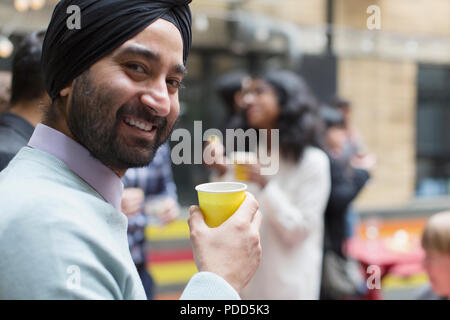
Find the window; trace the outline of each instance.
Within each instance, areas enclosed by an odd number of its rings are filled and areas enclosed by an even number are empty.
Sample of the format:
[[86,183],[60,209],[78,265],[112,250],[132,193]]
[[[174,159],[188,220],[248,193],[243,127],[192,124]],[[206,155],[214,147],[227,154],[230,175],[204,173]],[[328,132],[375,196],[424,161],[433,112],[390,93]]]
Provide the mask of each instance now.
[[418,88],[417,133],[416,137],[417,147],[417,196],[434,196],[450,194],[450,67],[437,66],[433,65],[419,65],[418,76]]

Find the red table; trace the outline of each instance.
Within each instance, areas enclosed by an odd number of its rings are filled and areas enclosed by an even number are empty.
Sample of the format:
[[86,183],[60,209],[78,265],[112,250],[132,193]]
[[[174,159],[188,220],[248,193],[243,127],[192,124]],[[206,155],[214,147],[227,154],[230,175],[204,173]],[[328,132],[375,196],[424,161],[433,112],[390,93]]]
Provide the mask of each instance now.
[[[359,261],[362,267],[367,280],[373,280],[373,269],[380,270],[380,277],[379,281],[391,271],[396,270],[404,276],[411,275],[409,272],[416,272],[421,266],[424,256],[424,252],[420,245],[419,239],[415,238],[410,241],[407,246],[397,248],[393,246],[394,242],[389,239],[383,239],[371,240],[359,238],[352,238],[345,244],[345,252],[354,259]],[[368,293],[365,299],[378,300],[382,300],[381,290],[376,288],[372,289],[369,288]],[[368,268],[371,266],[376,266],[380,269],[375,268]]]

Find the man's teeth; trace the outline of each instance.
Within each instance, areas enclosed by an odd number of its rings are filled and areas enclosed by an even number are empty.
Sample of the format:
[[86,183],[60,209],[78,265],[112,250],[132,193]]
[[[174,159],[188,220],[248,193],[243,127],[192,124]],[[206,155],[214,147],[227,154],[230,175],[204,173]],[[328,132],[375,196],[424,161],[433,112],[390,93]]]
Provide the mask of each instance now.
[[151,131],[153,127],[152,125],[147,125],[143,123],[133,119],[130,119],[126,118],[125,121],[128,124],[132,126],[134,126],[142,130],[147,131]]

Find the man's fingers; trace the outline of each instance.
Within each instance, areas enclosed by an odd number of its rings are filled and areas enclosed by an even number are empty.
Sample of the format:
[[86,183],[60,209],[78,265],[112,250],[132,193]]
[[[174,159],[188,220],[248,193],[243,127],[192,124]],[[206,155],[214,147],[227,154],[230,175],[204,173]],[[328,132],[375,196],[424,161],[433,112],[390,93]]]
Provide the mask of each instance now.
[[255,215],[259,207],[258,203],[252,194],[248,192],[246,192],[246,196],[244,201],[233,216],[230,219],[234,217],[242,219],[245,221],[249,222],[253,221]]
[[188,220],[188,224],[191,231],[191,234],[196,231],[200,231],[206,228],[207,228],[207,226],[204,220],[203,214],[198,206],[192,206],[189,208],[190,216]]
[[252,223],[257,230],[259,231],[262,223],[262,220],[263,218],[261,213],[258,209],[254,216]]

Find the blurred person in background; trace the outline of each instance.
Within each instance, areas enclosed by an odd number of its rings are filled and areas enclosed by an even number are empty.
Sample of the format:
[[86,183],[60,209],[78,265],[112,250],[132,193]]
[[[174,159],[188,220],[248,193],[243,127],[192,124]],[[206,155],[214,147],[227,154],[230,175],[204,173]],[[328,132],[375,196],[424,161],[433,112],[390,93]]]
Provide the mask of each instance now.
[[[303,78],[292,72],[283,70],[269,72],[255,79],[251,85],[244,90],[244,102],[248,128],[267,129],[269,138],[271,129],[279,129],[279,171],[271,176],[261,175],[260,165],[246,165],[249,176],[249,181],[257,185],[258,189],[255,193],[265,218],[261,230],[261,243],[264,253],[261,264],[252,280],[243,292],[243,297],[249,299],[319,299],[322,256],[323,234],[324,229],[323,222],[324,213],[330,190],[330,168],[329,161],[325,153],[319,149],[321,124],[318,114],[317,101],[310,88]],[[273,160],[275,150],[271,148],[270,138],[266,146]],[[259,141],[260,148],[266,141]]]
[[43,112],[41,109],[42,105],[51,102],[45,88],[41,67],[41,59],[43,38],[46,32],[42,31],[31,34],[26,37],[19,45],[12,61],[12,78],[10,102],[10,108],[6,111],[0,114],[0,171],[4,169],[20,149],[26,145],[31,137],[35,127],[41,120]]
[[235,70],[222,75],[217,81],[215,87],[217,93],[223,102],[226,108],[226,118],[223,127],[223,131],[228,128],[230,129],[243,128],[245,124],[244,115],[245,117],[244,106],[242,96],[242,88],[248,84],[250,80],[249,76],[245,71],[239,70]]
[[[215,90],[225,106],[226,110],[225,117],[221,128],[221,130],[224,141],[219,141],[214,137],[206,142],[203,149],[211,148],[211,157],[217,157],[216,161],[212,162],[204,162],[203,165],[212,170],[211,179],[216,179],[216,175],[223,175],[226,171],[226,165],[220,161],[220,156],[225,153],[222,146],[226,144],[226,129],[246,129],[245,108],[243,101],[242,89],[250,83],[251,79],[247,73],[241,70],[234,70],[219,77],[215,84]],[[235,144],[237,140],[235,137]]]
[[143,284],[146,295],[148,300],[154,299],[154,283],[153,278],[148,270],[149,266],[147,262],[148,252],[146,245],[145,231],[147,226],[153,224],[157,224],[163,226],[175,220],[179,215],[179,207],[177,201],[177,191],[173,176],[171,164],[170,149],[168,143],[164,143],[157,151],[153,160],[148,166],[141,168],[129,168],[122,180],[125,188],[123,193],[121,207],[122,211],[128,218],[128,229],[127,234],[131,255]]
[[9,106],[10,99],[11,81],[11,73],[9,72],[4,71],[0,71],[0,113],[6,110]]
[[[359,162],[365,162],[368,157],[373,157],[373,155],[367,155],[367,148],[363,141],[362,137],[357,126],[352,119],[352,107],[351,102],[336,95],[330,102],[330,106],[337,109],[342,113],[344,120],[345,138],[341,150],[335,152],[335,157],[340,158],[350,164],[352,163],[356,166],[359,166]],[[349,238],[354,235],[356,225],[359,223],[359,216],[355,209],[350,205],[348,208],[346,215],[346,233]]]
[[330,105],[331,107],[335,108],[341,112],[344,118],[345,140],[343,144],[342,150],[339,156],[345,158],[349,161],[358,157],[363,157],[366,153],[366,147],[364,143],[361,135],[357,126],[354,122],[352,118],[352,107],[351,102],[340,97],[336,97],[331,100]]
[[346,226],[346,215],[349,206],[366,184],[370,177],[370,172],[375,164],[371,156],[359,162],[359,167],[352,166],[345,158],[341,157],[343,148],[347,138],[344,115],[340,110],[322,105],[320,113],[326,127],[324,143],[324,148],[330,158],[331,170],[331,191],[325,214],[325,226],[324,257],[322,281],[321,299],[340,299],[358,296],[364,293],[363,284],[363,279],[356,264],[346,257],[343,247],[347,239]]
[[446,300],[450,299],[450,211],[438,213],[430,217],[427,222],[422,237],[422,246],[425,251],[425,258],[423,263],[429,278],[431,286],[427,288],[424,292],[419,295],[418,299],[423,300]]
[[[331,183],[329,161],[325,153],[319,148],[321,126],[316,99],[304,79],[292,72],[284,70],[271,71],[253,79],[250,85],[242,90],[248,128],[268,130],[267,136],[271,137],[270,130],[279,129],[279,156],[270,139],[258,142],[258,148],[267,148],[272,159],[279,157],[279,171],[272,176],[262,175],[260,164],[244,164],[248,177],[247,185],[259,202],[264,218],[261,230],[261,245],[264,252],[261,263],[253,278],[241,294],[244,299],[319,299],[323,245],[323,220]],[[227,172],[219,179],[226,180],[234,180],[233,166],[227,166]]]

